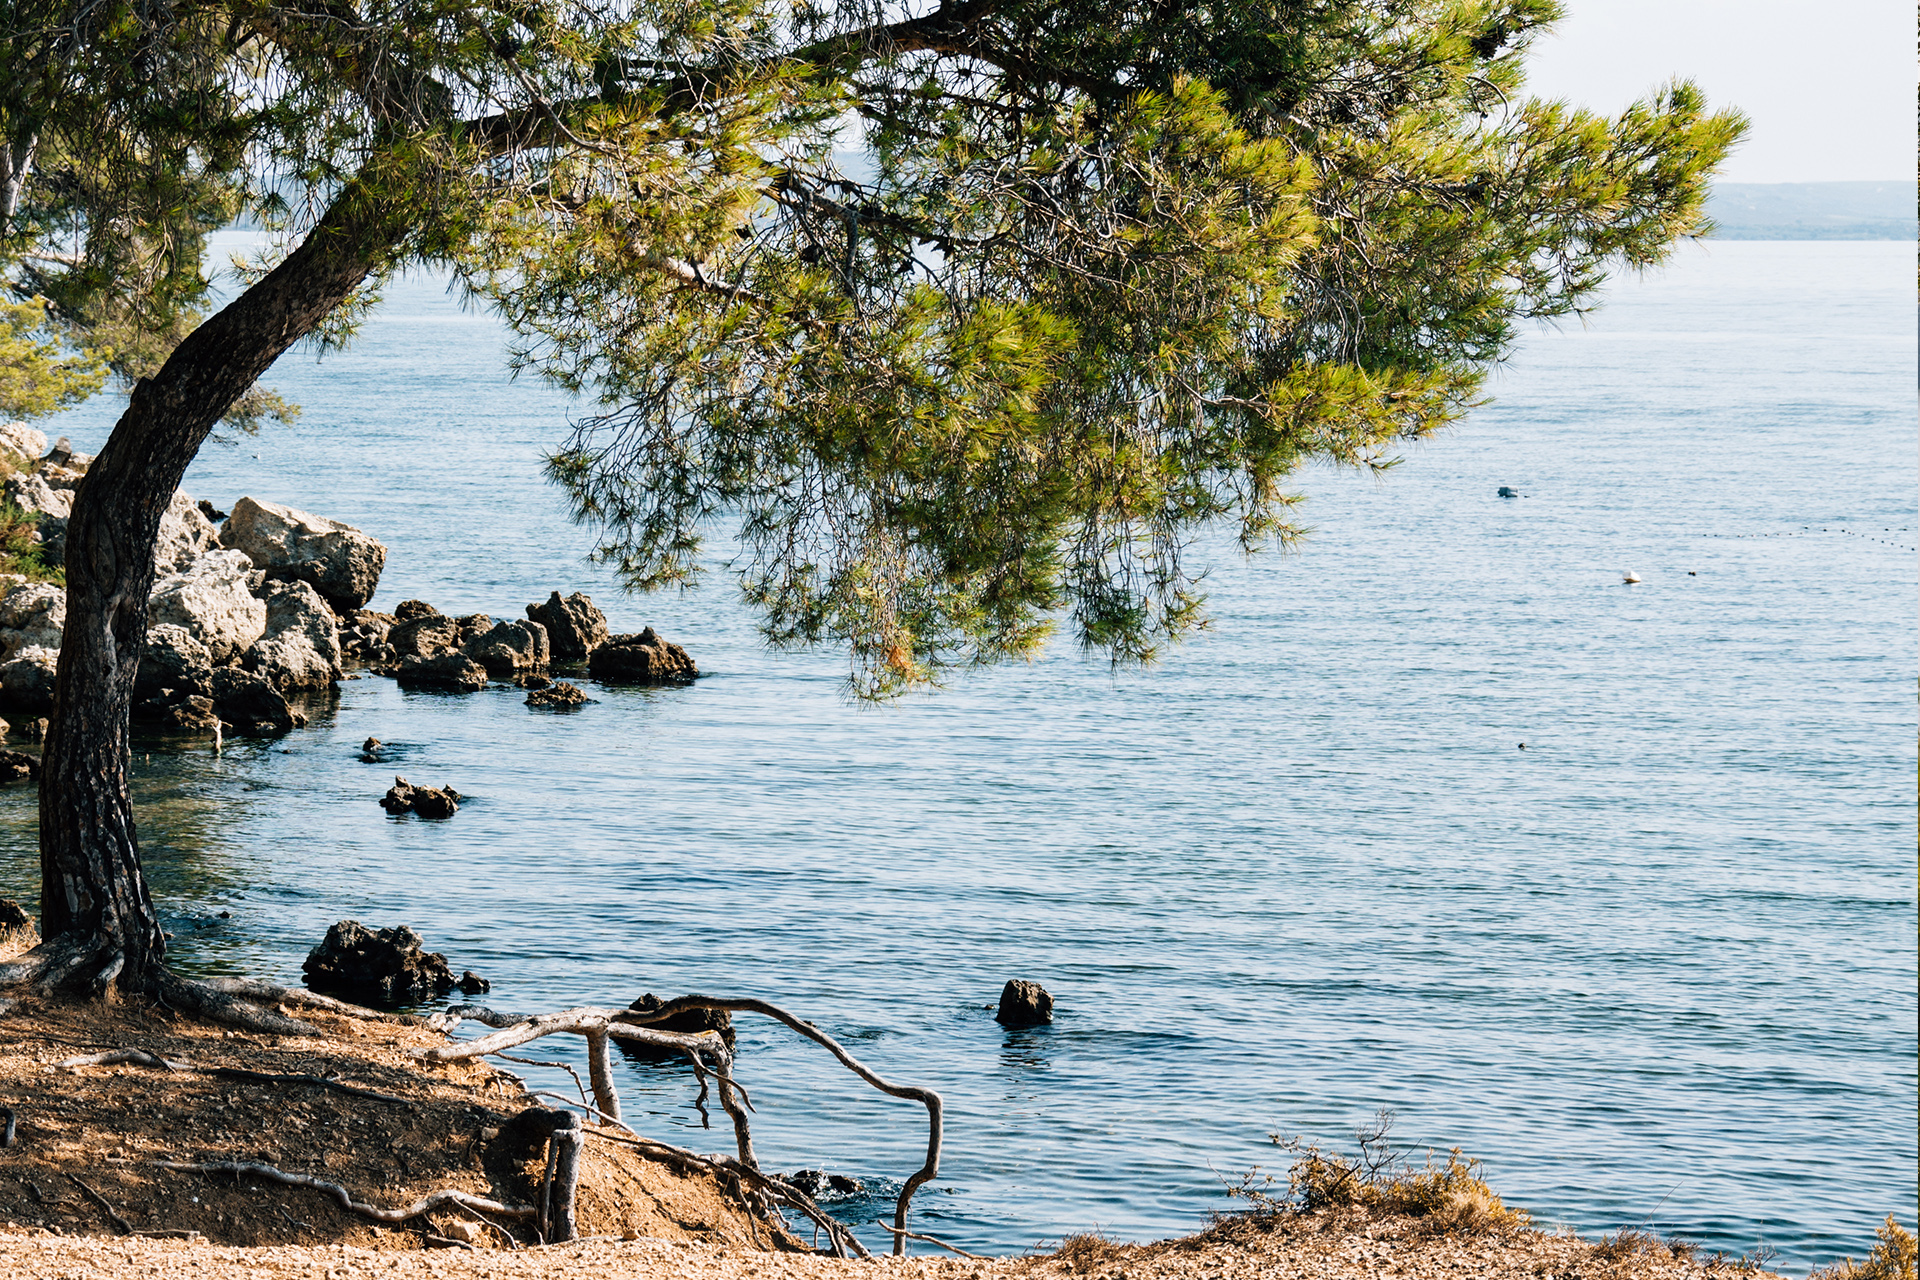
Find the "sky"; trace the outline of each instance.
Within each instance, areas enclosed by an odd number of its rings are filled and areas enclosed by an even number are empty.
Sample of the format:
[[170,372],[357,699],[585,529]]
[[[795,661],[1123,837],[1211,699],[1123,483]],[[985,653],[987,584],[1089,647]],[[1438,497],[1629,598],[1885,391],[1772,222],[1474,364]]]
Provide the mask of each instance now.
[[1723,170],[1722,181],[1755,183],[1913,180],[1915,174],[1916,10],[1911,0],[1567,0],[1568,16],[1532,54],[1530,88],[1539,96],[1561,97],[1612,113],[1679,73],[1699,83],[1711,103],[1737,106],[1752,118],[1751,133]]

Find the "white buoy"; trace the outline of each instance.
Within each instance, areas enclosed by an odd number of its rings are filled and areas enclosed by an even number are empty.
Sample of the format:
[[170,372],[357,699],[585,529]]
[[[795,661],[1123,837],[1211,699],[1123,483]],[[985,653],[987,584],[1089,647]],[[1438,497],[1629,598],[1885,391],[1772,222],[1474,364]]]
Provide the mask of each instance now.
[[1642,579],[1634,572],[1628,569],[1625,574],[1623,585],[1629,585],[1641,583]]

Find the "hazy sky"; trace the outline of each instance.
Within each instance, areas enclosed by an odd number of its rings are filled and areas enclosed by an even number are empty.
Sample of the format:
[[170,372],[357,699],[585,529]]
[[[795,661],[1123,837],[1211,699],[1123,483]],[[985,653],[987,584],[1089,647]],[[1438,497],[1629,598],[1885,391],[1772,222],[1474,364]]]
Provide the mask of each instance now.
[[1915,177],[1915,6],[1906,0],[1568,0],[1569,16],[1535,51],[1530,87],[1539,95],[1569,98],[1582,105],[1612,112],[1678,73],[1698,82],[1713,102],[1735,105],[1751,116],[1752,130],[1722,175],[1727,182],[1774,182],[1908,179]]

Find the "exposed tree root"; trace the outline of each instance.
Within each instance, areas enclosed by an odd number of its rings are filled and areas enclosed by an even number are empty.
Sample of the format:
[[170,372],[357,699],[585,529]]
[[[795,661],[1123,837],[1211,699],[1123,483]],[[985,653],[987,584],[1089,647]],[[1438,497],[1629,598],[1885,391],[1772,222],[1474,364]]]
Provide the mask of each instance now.
[[405,1106],[415,1105],[417,1101],[403,1096],[365,1088],[314,1075],[259,1072],[243,1068],[198,1066],[182,1060],[168,1060],[144,1050],[127,1048],[68,1058],[56,1065],[62,1068],[130,1064],[175,1071],[189,1071],[221,1078],[257,1083],[306,1085],[357,1097],[363,1097]]
[[959,1256],[971,1259],[984,1261],[991,1260],[982,1255],[970,1252],[952,1245],[934,1236],[900,1229],[881,1221],[876,1221],[872,1224],[899,1237],[903,1237],[928,1243]]
[[403,1208],[385,1209],[367,1202],[355,1200],[344,1186],[307,1175],[284,1171],[274,1166],[253,1162],[194,1162],[152,1161],[153,1166],[173,1171],[257,1177],[289,1185],[307,1187],[327,1193],[344,1210],[387,1224],[402,1223],[437,1210],[459,1207],[514,1220],[530,1220],[538,1218],[538,1211],[532,1207],[506,1204],[457,1190],[438,1190]]

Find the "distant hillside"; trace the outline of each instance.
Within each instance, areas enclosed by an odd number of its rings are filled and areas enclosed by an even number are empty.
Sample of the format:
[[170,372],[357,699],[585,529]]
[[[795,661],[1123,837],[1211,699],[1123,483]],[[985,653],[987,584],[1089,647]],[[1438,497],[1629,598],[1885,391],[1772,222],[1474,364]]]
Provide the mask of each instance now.
[[1707,210],[1718,225],[1714,238],[1742,240],[1831,239],[1916,240],[1916,185],[1912,182],[1831,182],[1821,183],[1755,184],[1724,183],[1715,188]]

